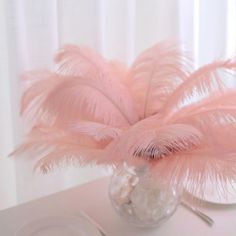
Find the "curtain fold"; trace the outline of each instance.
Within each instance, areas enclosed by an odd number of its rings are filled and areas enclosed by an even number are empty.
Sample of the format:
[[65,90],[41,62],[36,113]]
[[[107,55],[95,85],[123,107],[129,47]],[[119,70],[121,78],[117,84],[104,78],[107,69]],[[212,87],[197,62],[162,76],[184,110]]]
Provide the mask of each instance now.
[[14,120],[13,116],[14,112],[13,107],[14,102],[13,89],[13,85],[11,69],[10,62],[10,51],[8,37],[8,21],[6,5],[3,1],[0,1],[0,130],[1,128],[0,137],[0,201],[0,209],[5,207],[16,203],[16,187],[15,164],[11,161],[6,158],[7,154],[13,149],[15,141],[14,136]]
[[129,64],[139,52],[161,40],[170,39],[176,39],[183,43],[193,53],[198,66],[207,63],[216,58],[233,55],[236,51],[236,0],[148,0],[42,0],[38,1],[26,0],[0,0],[0,103],[0,136],[1,140],[0,147],[0,208],[38,197],[73,186],[103,175],[108,172],[100,168],[68,168],[56,171],[46,176],[32,174],[31,163],[16,162],[6,158],[7,154],[22,140],[23,131],[19,115],[20,85],[19,77],[24,71],[45,68],[52,68],[52,58],[54,53],[61,45],[70,43],[88,46],[97,50],[106,58],[117,59]]

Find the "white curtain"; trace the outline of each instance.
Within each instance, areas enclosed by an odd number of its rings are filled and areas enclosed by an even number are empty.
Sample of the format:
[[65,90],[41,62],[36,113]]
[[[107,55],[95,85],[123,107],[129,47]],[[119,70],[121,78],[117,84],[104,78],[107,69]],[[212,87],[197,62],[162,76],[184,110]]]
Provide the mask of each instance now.
[[20,95],[19,76],[23,71],[51,67],[53,54],[62,44],[71,43],[86,45],[95,49],[107,58],[115,58],[130,63],[139,52],[159,41],[167,39],[178,39],[185,44],[187,48],[193,52],[195,59],[199,65],[206,63],[216,58],[233,55],[236,51],[236,0],[0,0],[0,130],[0,209],[13,204],[35,198],[79,184],[105,174],[107,172],[99,168],[68,168],[54,172],[46,176],[32,174],[31,163],[16,162],[8,159],[7,155],[22,139],[22,129],[19,115],[19,101]]

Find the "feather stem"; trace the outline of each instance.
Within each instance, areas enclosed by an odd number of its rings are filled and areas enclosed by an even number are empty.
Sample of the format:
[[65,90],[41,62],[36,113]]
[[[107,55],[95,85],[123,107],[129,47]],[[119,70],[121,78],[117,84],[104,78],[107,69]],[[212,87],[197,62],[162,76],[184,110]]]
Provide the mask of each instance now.
[[149,101],[151,86],[154,76],[153,76],[155,72],[155,67],[154,69],[153,67],[150,75],[151,79],[149,81],[148,79],[148,84],[147,91],[145,97],[145,103],[144,108],[143,119],[145,119],[147,115],[147,109]]

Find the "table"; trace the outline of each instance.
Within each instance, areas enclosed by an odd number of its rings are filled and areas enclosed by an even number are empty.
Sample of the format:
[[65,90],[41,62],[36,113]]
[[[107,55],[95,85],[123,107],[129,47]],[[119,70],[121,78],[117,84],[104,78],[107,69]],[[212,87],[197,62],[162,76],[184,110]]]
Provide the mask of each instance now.
[[23,225],[38,218],[59,215],[73,216],[79,214],[80,209],[84,210],[104,227],[110,236],[191,236],[236,236],[236,206],[222,206],[210,204],[203,211],[213,218],[215,222],[214,226],[210,227],[188,210],[181,206],[178,209],[174,215],[165,223],[158,228],[148,229],[136,228],[127,224],[115,213],[110,203],[108,196],[108,188],[109,178],[103,178],[83,185],[26,203],[7,209],[0,211],[0,236],[13,236],[16,230]]

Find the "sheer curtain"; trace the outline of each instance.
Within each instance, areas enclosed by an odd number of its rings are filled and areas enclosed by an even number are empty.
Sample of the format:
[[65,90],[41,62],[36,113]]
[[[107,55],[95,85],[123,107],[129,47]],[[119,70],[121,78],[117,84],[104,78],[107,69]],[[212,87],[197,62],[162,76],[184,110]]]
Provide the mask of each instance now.
[[106,174],[108,171],[98,168],[68,168],[56,171],[46,176],[32,174],[31,163],[23,163],[7,159],[7,154],[12,150],[14,146],[22,140],[22,129],[19,115],[19,99],[20,95],[19,76],[23,71],[51,67],[53,54],[62,44],[71,43],[86,45],[97,50],[107,58],[115,58],[130,63],[139,52],[157,42],[166,39],[180,39],[193,53],[198,65],[206,63],[215,58],[233,55],[236,51],[236,0],[137,0],[4,0],[0,0],[0,126],[1,130],[0,135],[0,209],[13,204],[35,198],[73,186]]

